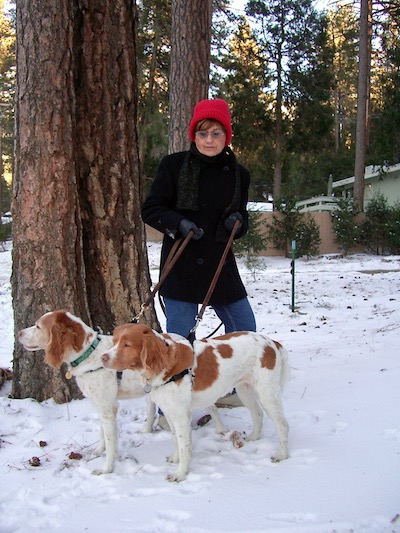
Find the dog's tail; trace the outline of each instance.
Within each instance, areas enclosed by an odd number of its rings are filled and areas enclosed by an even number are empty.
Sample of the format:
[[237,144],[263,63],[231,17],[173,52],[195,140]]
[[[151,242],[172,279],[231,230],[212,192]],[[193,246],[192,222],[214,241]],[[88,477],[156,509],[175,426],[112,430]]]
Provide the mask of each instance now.
[[281,389],[283,389],[288,381],[290,377],[290,371],[289,358],[287,350],[281,345],[278,348],[281,358],[281,368],[280,381]]

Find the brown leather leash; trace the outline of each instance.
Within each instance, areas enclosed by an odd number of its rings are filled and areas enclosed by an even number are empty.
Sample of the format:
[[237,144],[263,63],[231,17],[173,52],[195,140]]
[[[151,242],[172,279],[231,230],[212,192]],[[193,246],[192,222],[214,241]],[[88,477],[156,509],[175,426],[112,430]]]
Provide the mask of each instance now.
[[[155,286],[146,300],[141,306],[140,312],[132,320],[133,323],[138,322],[144,312],[146,307],[151,303],[162,284],[181,255],[183,251],[194,234],[192,229],[184,240],[180,239],[175,242],[168,256],[158,282]],[[228,253],[232,245],[235,234],[240,224],[239,219],[235,223],[218,266],[206,295],[199,313],[196,316],[196,320],[195,324],[189,333],[188,340],[193,343],[195,336],[195,332],[202,318],[209,301],[214,290],[221,271],[225,262]]]
[[196,321],[195,324],[189,333],[188,339],[192,345],[195,338],[195,332],[202,318],[209,301],[214,290],[228,253],[232,245],[234,237],[238,228],[240,224],[240,220],[236,220],[228,241],[218,266],[211,283],[200,310],[196,317]]
[[191,230],[185,239],[178,239],[174,244],[168,256],[158,282],[150,293],[149,297],[146,300],[141,306],[140,311],[132,320],[132,322],[138,322],[144,312],[146,307],[150,305],[160,287],[165,280],[174,265],[181,255],[183,251],[194,234],[193,230]]

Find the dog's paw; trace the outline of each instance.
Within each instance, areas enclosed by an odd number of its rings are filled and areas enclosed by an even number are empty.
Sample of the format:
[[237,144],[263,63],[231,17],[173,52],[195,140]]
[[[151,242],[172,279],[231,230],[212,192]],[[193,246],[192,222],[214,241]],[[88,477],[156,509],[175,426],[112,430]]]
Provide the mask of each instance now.
[[282,453],[278,453],[270,458],[273,463],[278,463],[282,461],[287,459],[289,456],[287,452],[280,452]]
[[170,482],[180,482],[186,479],[186,475],[184,474],[179,474],[176,472],[177,473],[172,473],[167,475],[166,479]]
[[244,435],[244,439],[248,442],[251,442],[256,441],[260,439],[260,434],[255,434],[254,432],[249,435]]
[[100,475],[112,473],[113,469],[111,468],[102,468],[100,469],[96,469],[92,471],[92,475],[98,476]]

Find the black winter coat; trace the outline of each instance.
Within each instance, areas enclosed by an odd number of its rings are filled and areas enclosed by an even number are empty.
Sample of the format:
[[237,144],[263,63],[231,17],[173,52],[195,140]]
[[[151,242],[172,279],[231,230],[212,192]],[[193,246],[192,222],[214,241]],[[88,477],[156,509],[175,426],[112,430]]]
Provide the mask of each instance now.
[[[157,174],[142,208],[142,219],[146,223],[164,234],[161,256],[160,269],[162,269],[176,238],[181,237],[178,230],[179,223],[184,218],[190,220],[204,230],[204,235],[197,241],[192,239],[160,288],[160,294],[168,298],[202,304],[204,300],[225,248],[229,235],[223,226],[223,222],[230,213],[225,211],[231,205],[235,190],[235,164],[236,160],[231,151],[225,151],[224,155],[216,161],[210,158],[210,164],[203,164],[199,174],[198,210],[177,209],[177,193],[180,171],[188,152],[180,152],[164,157],[159,166]],[[240,278],[233,252],[230,250],[209,303],[217,305],[229,304],[245,297],[246,291]],[[239,211],[243,218],[242,230],[236,237],[242,237],[248,230],[248,214],[246,210],[250,180],[250,174],[243,166],[238,165],[236,174],[240,175],[240,184],[238,204],[234,211]],[[225,242],[217,242],[216,237],[217,229],[222,227],[225,234]]]

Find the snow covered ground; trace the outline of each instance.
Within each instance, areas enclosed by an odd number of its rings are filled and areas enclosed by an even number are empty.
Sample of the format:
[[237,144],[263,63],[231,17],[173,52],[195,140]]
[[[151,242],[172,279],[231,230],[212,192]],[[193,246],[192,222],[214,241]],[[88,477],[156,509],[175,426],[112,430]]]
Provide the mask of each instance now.
[[[187,481],[177,484],[170,484],[164,477],[174,468],[164,460],[172,449],[170,433],[163,431],[143,435],[145,404],[143,399],[121,402],[118,416],[119,430],[119,459],[113,474],[97,477],[90,472],[102,464],[104,458],[92,458],[90,453],[98,439],[98,414],[87,399],[62,405],[47,401],[40,404],[30,399],[9,400],[9,384],[0,389],[0,533],[50,532],[55,533],[105,532],[240,533],[383,533],[400,532],[400,257],[380,257],[357,255],[346,258],[331,256],[296,260],[296,310],[291,310],[290,259],[271,257],[261,258],[264,268],[253,275],[240,260],[240,267],[256,317],[259,331],[283,343],[289,351],[293,375],[284,392],[284,408],[290,427],[289,444],[290,458],[278,465],[269,461],[278,441],[269,419],[265,419],[262,438],[239,449],[233,447],[229,437],[216,434],[212,423],[193,431],[193,456]],[[11,255],[9,250],[0,254],[0,367],[10,367],[14,342],[10,287]],[[248,433],[252,424],[245,408],[221,409],[222,419],[231,429]],[[159,244],[149,244],[149,257],[153,281],[158,279]],[[208,310],[197,333],[207,335],[218,322]],[[40,458],[40,467],[31,466],[33,456]],[[82,460],[70,459],[71,452],[82,454]],[[205,412],[195,412],[192,420],[196,420]],[[158,317],[164,326],[161,310]]]

